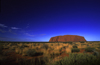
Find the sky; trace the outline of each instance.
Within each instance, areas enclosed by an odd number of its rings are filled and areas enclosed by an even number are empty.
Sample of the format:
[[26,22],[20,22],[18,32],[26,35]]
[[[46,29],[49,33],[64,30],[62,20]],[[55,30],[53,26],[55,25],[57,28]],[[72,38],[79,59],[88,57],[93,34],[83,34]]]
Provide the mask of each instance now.
[[0,22],[0,40],[3,41],[25,41],[32,42],[36,41],[38,42],[40,41],[47,42],[49,41],[51,37],[62,35],[77,35],[82,36],[88,41],[100,41],[100,1],[98,0],[1,0],[1,5]]

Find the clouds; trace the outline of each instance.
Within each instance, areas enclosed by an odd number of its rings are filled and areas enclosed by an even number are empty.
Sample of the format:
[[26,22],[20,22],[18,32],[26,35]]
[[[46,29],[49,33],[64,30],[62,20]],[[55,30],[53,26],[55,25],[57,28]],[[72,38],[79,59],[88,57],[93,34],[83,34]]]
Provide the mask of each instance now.
[[15,27],[11,27],[11,29],[21,29],[16,27]]
[[[21,28],[13,27],[9,27],[4,24],[1,24],[0,22],[0,27],[4,28],[2,29],[0,29],[0,32],[3,33],[9,32],[15,34],[16,34],[14,31],[14,30],[19,29]],[[4,29],[6,26],[6,30]]]
[[[0,24],[0,27],[4,27],[2,28],[6,27],[10,28],[4,24]],[[9,27],[12,29],[19,29],[21,28],[13,27]]]
[[14,34],[18,34],[14,32],[10,29],[7,31]]
[[36,36],[40,36],[38,37],[43,36],[47,34],[39,34],[35,35],[37,34],[33,35],[28,33],[23,33],[27,36],[33,37]]
[[[13,26],[7,26],[5,24],[0,24],[0,33],[2,33],[1,35],[2,35],[2,37],[0,37],[0,40],[9,41],[11,40],[11,41],[14,41],[15,40],[16,41],[16,40],[19,40],[20,41],[20,40],[27,41],[30,40],[30,41],[37,40],[38,41],[39,40],[40,37],[45,36],[46,34],[42,34],[41,33],[40,34],[38,33],[38,34],[34,34],[34,32],[33,32],[34,30],[31,30],[31,29],[25,29],[25,25],[24,28],[17,27],[13,25]],[[27,26],[26,26],[28,28],[29,27],[29,24],[27,24]],[[4,36],[9,36],[9,37],[4,37]],[[37,39],[39,39],[37,40]],[[4,35],[5,34],[5,35]],[[39,37],[39,38],[38,37]]]
[[0,24],[0,27],[8,27],[3,24]]
[[[13,31],[11,30],[13,29],[19,29],[15,27],[9,27],[4,24],[0,24],[0,27],[2,27],[2,29],[0,29],[0,32],[3,33],[8,33],[17,34]],[[3,28],[7,27],[6,28],[6,29]]]
[[23,33],[28,36],[32,36],[32,37],[36,35],[32,35],[28,33]]

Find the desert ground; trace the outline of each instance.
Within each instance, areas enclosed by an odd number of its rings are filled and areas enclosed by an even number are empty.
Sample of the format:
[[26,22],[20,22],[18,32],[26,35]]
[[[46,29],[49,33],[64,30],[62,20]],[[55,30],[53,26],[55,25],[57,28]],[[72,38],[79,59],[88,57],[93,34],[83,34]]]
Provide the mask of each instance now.
[[[78,63],[74,62],[74,58],[76,60],[77,58],[80,59],[82,60],[79,62],[82,63],[86,62],[84,61],[85,62],[81,61],[85,59],[85,56],[84,58],[85,55],[87,59],[88,55],[89,57],[93,58],[93,60],[89,59],[90,60],[92,60],[90,62],[94,60],[95,62],[95,57],[99,62],[100,60],[100,42],[0,42],[0,61],[1,65],[52,65],[50,64],[55,65],[64,65],[66,64],[71,65],[70,61],[71,62],[72,62],[77,65],[77,64]],[[79,54],[79,56],[77,57],[75,56],[73,55],[78,54]],[[83,53],[83,56],[81,57],[79,57],[80,56],[82,55]],[[98,64],[99,65],[98,61],[96,64],[96,65]],[[83,59],[81,59],[81,58],[83,57]],[[69,59],[72,58],[72,60]],[[68,62],[67,60],[68,58]]]

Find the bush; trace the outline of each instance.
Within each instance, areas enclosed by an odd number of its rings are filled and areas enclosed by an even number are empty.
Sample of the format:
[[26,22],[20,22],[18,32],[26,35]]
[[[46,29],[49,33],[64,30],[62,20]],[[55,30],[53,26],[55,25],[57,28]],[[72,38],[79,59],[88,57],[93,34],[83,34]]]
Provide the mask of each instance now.
[[33,46],[36,46],[36,44],[33,44]]
[[48,65],[45,63],[49,61],[48,57],[41,57],[39,58],[35,58],[27,60],[28,59],[20,59],[23,61],[18,61],[18,64],[15,65]]
[[63,44],[67,44],[67,42],[63,42]]
[[73,44],[72,42],[68,42],[66,43]]
[[92,51],[96,49],[89,47],[88,47],[84,49],[86,50],[84,51],[89,52],[94,52]]
[[76,44],[75,46],[74,44],[73,48],[77,48]]
[[21,46],[23,47],[30,47],[24,44],[24,45]]
[[96,51],[94,51],[93,55],[98,57],[99,55],[100,54]]
[[17,43],[11,43],[10,46],[17,46]]
[[61,53],[62,49],[62,48],[60,48],[59,50]]
[[53,44],[50,45],[53,46]]
[[40,48],[36,47],[36,51],[37,50]]
[[84,43],[84,41],[80,41],[80,43]]
[[83,53],[77,54],[72,53],[68,55],[70,56],[69,57],[65,57],[61,60],[54,63],[53,65],[99,65],[100,64],[100,60],[96,58],[97,57],[89,54],[81,54]]
[[44,45],[40,48],[45,48],[46,50],[50,47],[46,44],[42,44]]
[[80,44],[83,45],[87,45],[85,44]]
[[96,47],[99,49],[100,49],[100,47]]
[[81,50],[77,48],[73,48],[72,47],[71,52],[79,52]]
[[91,45],[87,44],[88,47]]
[[63,49],[66,49],[66,46],[63,46]]
[[30,50],[26,51],[26,54],[29,56],[35,56],[36,54],[36,53],[35,49],[28,49]]
[[53,53],[50,53],[51,58],[54,58],[62,54],[57,52],[58,53],[51,52]]
[[2,54],[3,47],[3,43],[0,43],[0,54]]

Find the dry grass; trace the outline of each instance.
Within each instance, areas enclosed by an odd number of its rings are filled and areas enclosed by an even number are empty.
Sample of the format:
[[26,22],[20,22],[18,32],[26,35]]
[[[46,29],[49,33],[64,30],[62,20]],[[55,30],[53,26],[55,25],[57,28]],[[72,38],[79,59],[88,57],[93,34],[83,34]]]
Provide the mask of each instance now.
[[[47,49],[43,49],[40,47],[44,44],[42,43],[38,44],[40,43],[26,43],[22,44],[24,43],[16,44],[19,46],[17,49],[17,46],[9,46],[13,43],[9,43],[8,45],[4,45],[4,49],[5,48],[13,49],[14,48],[16,53],[18,53],[24,55],[25,55],[25,51],[27,51],[29,49],[36,49],[36,51],[40,52],[38,51],[42,51],[44,55],[48,54],[47,55],[51,53],[48,52],[49,50],[55,53],[56,53],[60,52],[57,50],[59,50],[65,46],[66,48],[67,46],[69,47],[65,49],[67,53],[71,53],[71,48],[73,48],[73,45],[77,45],[77,46],[79,49],[84,48],[86,48],[88,44],[90,47],[95,47],[97,50],[98,48],[97,47],[100,47],[99,44],[100,46],[100,43],[94,42],[90,43],[92,42],[86,42],[82,43],[78,42],[74,42],[73,44],[65,43],[44,43],[46,44],[50,47],[46,50]],[[30,47],[26,47],[21,49],[19,47],[22,46],[25,45],[29,46]],[[35,44],[35,45],[34,46],[34,44]],[[83,44],[84,44],[84,45],[83,46]]]

